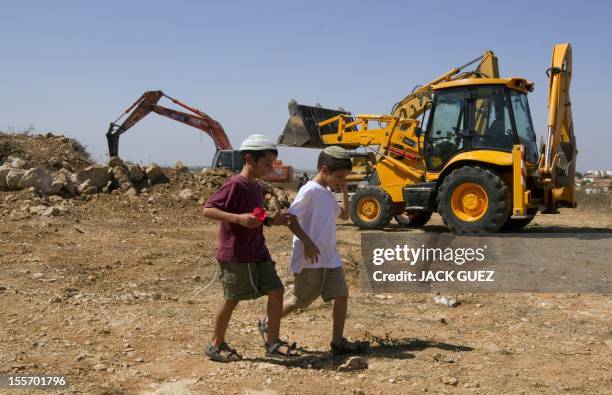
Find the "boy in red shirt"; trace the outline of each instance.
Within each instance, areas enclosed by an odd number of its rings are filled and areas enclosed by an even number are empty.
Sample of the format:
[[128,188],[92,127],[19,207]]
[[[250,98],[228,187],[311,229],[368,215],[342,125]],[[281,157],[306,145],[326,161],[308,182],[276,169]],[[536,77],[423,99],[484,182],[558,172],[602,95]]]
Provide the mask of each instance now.
[[[278,152],[273,141],[262,135],[252,135],[245,140],[240,148],[244,163],[242,171],[230,179],[207,200],[203,211],[205,217],[221,221],[216,258],[219,262],[224,293],[224,300],[214,318],[214,332],[213,337],[205,352],[213,361],[230,362],[240,360],[241,356],[225,342],[225,334],[233,311],[240,300],[254,299],[264,295],[268,295],[267,313],[268,319],[266,355],[273,357],[297,357],[295,345],[279,340],[280,318],[282,309],[284,289],[265,243],[262,225],[288,225],[291,218],[290,214],[280,213],[273,218],[266,218],[262,221],[258,215],[264,205],[264,188],[257,180],[272,171],[272,166],[277,157]],[[296,234],[304,243],[310,254],[318,252],[312,241],[303,231],[292,226]]]

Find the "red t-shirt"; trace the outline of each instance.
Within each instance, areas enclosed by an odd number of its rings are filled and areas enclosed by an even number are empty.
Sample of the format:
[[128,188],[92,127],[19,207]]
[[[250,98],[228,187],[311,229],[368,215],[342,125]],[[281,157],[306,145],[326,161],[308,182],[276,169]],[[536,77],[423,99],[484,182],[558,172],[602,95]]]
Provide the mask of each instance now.
[[[265,244],[265,239],[263,233],[263,226],[252,229],[234,223],[220,222],[216,260],[223,262],[257,262],[271,259],[269,252]],[[210,196],[205,204],[204,208],[216,208],[223,211],[237,214],[250,213],[257,207],[264,207],[265,189],[259,182],[250,181],[245,177],[239,174],[230,178],[223,186]]]

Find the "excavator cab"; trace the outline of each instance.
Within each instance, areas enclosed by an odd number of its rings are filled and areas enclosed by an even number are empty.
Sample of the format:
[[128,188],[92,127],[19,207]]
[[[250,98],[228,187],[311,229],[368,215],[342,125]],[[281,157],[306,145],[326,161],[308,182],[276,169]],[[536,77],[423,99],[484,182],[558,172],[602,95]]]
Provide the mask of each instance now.
[[243,165],[242,157],[240,151],[236,150],[218,150],[214,153],[212,164],[212,168],[225,168],[235,172],[239,172],[242,169]]

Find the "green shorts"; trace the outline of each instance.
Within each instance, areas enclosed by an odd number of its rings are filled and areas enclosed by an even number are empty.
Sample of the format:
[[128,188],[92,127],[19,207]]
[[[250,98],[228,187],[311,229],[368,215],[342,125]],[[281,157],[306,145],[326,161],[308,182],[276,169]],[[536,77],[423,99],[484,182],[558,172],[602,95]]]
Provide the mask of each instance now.
[[263,262],[245,263],[235,263],[219,262],[224,293],[224,298],[228,300],[244,300],[255,299],[267,294],[271,291],[284,288],[276,270],[274,261],[261,261]]
[[291,305],[298,309],[302,309],[307,307],[320,296],[325,302],[338,297],[348,296],[348,289],[343,268],[339,267],[337,268],[322,268],[304,269],[299,273],[294,274],[295,280],[294,285],[293,296],[290,301]]

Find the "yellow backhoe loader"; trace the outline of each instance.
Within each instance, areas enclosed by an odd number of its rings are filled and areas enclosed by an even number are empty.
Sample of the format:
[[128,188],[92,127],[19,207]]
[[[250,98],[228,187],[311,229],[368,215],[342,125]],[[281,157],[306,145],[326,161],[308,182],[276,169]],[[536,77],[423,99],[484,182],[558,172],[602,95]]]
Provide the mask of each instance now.
[[[289,103],[290,117],[278,142],[282,145],[317,148],[337,144],[348,149],[363,147],[376,154],[375,173],[370,177],[369,186],[358,189],[352,199],[352,221],[361,229],[378,229],[386,227],[394,216],[406,218],[402,223],[409,226],[423,226],[430,218],[433,211],[438,212],[447,226],[457,234],[477,234],[495,232],[501,229],[518,230],[527,225],[540,209],[545,213],[558,213],[559,206],[576,207],[574,177],[577,153],[572,120],[569,93],[572,65],[570,44],[559,44],[554,47],[551,66],[547,71],[549,81],[547,138],[538,151],[527,96],[533,89],[533,83],[523,78],[499,78],[497,57],[490,51],[466,65],[455,68],[438,78],[416,89],[393,107],[391,115],[353,115],[349,112],[301,105],[293,100]],[[478,66],[472,71],[464,72],[465,68],[478,62]]]

